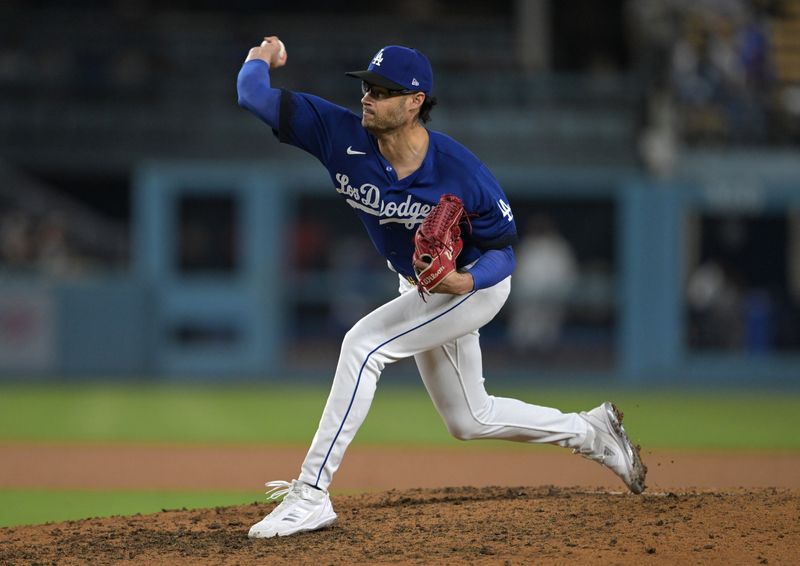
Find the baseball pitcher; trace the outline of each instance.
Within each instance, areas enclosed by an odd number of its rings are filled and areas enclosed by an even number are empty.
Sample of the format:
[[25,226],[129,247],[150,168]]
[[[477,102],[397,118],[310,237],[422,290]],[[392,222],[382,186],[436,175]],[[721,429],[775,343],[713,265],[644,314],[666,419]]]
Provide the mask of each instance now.
[[472,153],[450,137],[426,127],[434,104],[432,67],[425,55],[415,49],[390,44],[374,54],[366,70],[346,73],[361,82],[361,116],[316,96],[271,87],[270,73],[287,63],[285,44],[273,35],[251,49],[238,75],[238,102],[275,130],[280,141],[301,148],[316,157],[328,171],[334,190],[363,224],[377,251],[399,277],[399,295],[360,320],[345,336],[330,393],[317,430],[296,480],[268,482],[270,498],[285,496],[281,504],[249,530],[249,537],[264,538],[320,529],[335,522],[336,516],[327,491],[348,447],[368,413],[382,370],[387,364],[413,356],[426,389],[451,434],[459,439],[504,439],[519,442],[556,444],[600,463],[619,476],[634,494],[643,492],[646,469],[622,425],[622,414],[609,402],[587,412],[569,413],[512,399],[490,396],[485,389],[478,330],[496,316],[508,297],[515,263],[512,246],[517,238],[513,212],[507,196],[488,168]]

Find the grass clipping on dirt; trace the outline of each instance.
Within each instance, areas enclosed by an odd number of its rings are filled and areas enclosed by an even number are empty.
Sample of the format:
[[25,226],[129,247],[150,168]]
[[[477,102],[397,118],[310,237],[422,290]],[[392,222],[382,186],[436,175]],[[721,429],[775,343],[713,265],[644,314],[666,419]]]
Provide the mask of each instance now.
[[157,514],[91,519],[53,524],[0,529],[0,563],[5,564],[211,564],[309,563],[313,564],[436,563],[523,563],[574,560],[584,563],[639,564],[646,560],[667,563],[796,563],[800,557],[800,492],[772,489],[631,494],[548,487],[480,488],[454,488],[395,491],[332,498],[339,522],[324,530],[282,538],[248,540],[247,529],[275,506],[267,503],[196,510],[168,510]]

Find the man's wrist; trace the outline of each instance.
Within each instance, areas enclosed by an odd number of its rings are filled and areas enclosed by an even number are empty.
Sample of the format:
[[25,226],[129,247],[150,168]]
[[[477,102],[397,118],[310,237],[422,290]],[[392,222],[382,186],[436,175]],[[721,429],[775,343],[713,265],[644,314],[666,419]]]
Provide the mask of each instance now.
[[463,282],[461,290],[461,294],[466,294],[472,292],[474,289],[474,279],[471,273],[468,270],[458,271],[458,273],[464,277],[461,278]]

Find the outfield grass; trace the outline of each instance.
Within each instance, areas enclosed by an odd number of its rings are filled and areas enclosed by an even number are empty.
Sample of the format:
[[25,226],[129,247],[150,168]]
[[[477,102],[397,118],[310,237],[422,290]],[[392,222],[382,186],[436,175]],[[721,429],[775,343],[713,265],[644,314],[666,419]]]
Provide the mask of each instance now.
[[118,515],[127,515],[155,513],[164,509],[199,508],[245,504],[255,501],[252,492],[182,492],[160,491],[29,490],[0,490],[0,527],[61,521],[84,518]]
[[[0,386],[0,441],[252,443],[306,444],[314,434],[328,391],[322,386],[289,388],[280,386],[182,386],[150,385]],[[492,392],[570,411],[588,409],[607,399],[615,400],[624,411],[630,435],[650,449],[775,450],[800,450],[800,435],[786,433],[800,428],[800,395],[781,393],[694,392],[640,392],[585,390],[574,392],[553,389],[521,390]],[[399,445],[439,445],[453,442],[421,385],[407,388],[380,387],[370,413],[356,440],[360,444]]]
[[[0,386],[0,441],[255,443],[306,444],[313,435],[328,394],[326,387],[248,386],[186,386],[146,385]],[[625,411],[628,428],[637,441],[651,448],[739,450],[800,450],[800,435],[785,433],[800,428],[800,394],[750,393],[613,392],[596,390],[574,393],[556,389],[494,391],[538,404],[557,407],[565,411],[575,411],[593,407],[606,398],[614,400]],[[358,436],[358,443],[439,445],[453,442],[421,385],[407,388],[380,387],[369,416]]]

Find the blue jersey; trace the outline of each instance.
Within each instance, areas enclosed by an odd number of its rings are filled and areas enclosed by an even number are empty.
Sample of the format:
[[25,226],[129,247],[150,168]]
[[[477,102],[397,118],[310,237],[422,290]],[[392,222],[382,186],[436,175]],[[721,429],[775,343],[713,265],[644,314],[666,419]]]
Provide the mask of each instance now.
[[[399,180],[391,165],[379,152],[376,138],[361,125],[361,118],[349,110],[312,95],[280,90],[279,108],[253,108],[253,104],[243,103],[276,129],[280,140],[302,149],[317,157],[327,169],[336,191],[348,206],[359,216],[377,250],[399,274],[413,278],[412,256],[414,249],[413,236],[418,226],[444,193],[454,194],[461,198],[470,217],[471,227],[462,226],[464,248],[457,261],[459,267],[473,263],[489,250],[505,250],[510,256],[513,270],[513,254],[509,246],[516,241],[516,227],[508,200],[499,184],[484,164],[461,144],[441,133],[429,130],[429,146],[421,166],[409,176]],[[248,66],[267,65],[259,60],[244,64],[243,74]],[[240,73],[240,102],[242,95],[242,77]]]

